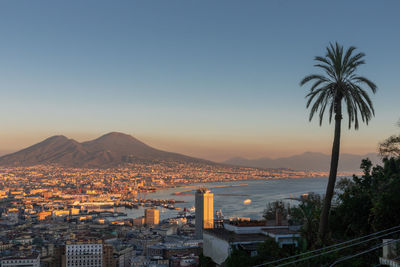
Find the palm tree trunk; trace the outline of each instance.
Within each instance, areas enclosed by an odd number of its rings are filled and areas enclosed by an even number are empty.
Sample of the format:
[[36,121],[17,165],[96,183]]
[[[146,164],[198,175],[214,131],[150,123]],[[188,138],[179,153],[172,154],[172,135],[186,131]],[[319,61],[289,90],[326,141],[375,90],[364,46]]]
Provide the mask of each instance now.
[[341,124],[342,117],[341,112],[341,102],[337,106],[337,111],[335,117],[335,128],[333,145],[332,150],[330,170],[328,183],[325,196],[324,203],[320,218],[319,231],[319,237],[322,243],[324,243],[328,227],[329,214],[331,206],[331,203],[334,191],[337,174],[338,165],[340,148]]

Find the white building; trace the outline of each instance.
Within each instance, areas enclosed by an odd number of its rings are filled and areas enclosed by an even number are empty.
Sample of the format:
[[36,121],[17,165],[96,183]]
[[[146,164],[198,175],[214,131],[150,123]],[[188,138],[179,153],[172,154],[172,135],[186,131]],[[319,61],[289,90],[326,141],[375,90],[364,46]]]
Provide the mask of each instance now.
[[268,225],[262,221],[240,221],[234,222],[224,223],[224,228],[216,229],[206,229],[203,233],[203,254],[208,257],[209,257],[218,265],[222,265],[235,248],[236,249],[246,250],[250,255],[255,256],[257,253],[258,244],[263,242],[269,238],[273,238],[277,242],[280,247],[287,245],[296,246],[298,245],[297,241],[300,235],[295,229],[291,229],[288,225]]
[[4,267],[13,267],[17,266],[22,267],[40,267],[40,256],[38,253],[37,255],[33,255],[29,257],[14,257],[1,260],[1,266]]
[[101,242],[97,243],[82,243],[66,244],[65,253],[65,266],[68,267],[86,266],[95,267],[102,267],[103,246]]
[[378,258],[381,265],[393,267],[400,267],[399,253],[399,249],[400,247],[399,242],[400,240],[396,239],[383,239],[382,242],[382,253],[382,257]]

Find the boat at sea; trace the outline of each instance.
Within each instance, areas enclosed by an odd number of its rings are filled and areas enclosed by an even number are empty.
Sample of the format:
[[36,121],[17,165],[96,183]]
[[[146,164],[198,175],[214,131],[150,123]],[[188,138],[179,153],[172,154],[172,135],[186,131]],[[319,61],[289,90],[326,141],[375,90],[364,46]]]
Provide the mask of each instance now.
[[247,199],[243,201],[243,204],[247,205],[251,204],[252,200],[251,202],[251,199]]

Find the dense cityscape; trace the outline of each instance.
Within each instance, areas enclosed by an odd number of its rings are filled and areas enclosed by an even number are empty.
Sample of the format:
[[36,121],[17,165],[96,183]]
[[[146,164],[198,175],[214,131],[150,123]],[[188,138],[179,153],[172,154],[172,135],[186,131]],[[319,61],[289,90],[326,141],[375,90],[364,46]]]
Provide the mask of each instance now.
[[[194,210],[182,211],[180,216],[159,222],[159,208],[175,209],[175,199],[146,199],[146,193],[170,187],[180,187],[188,184],[221,181],[282,178],[317,177],[327,175],[322,172],[302,172],[283,169],[271,170],[225,166],[217,164],[211,165],[166,162],[153,164],[147,163],[136,164],[125,168],[105,169],[89,169],[65,168],[58,166],[0,167],[1,231],[0,239],[1,257],[9,255],[18,260],[34,260],[48,266],[72,266],[62,262],[70,246],[78,244],[101,244],[103,254],[90,266],[151,266],[179,266],[182,261],[197,266],[202,244],[202,237],[195,236]],[[136,209],[140,206],[146,207],[144,217],[117,219],[125,214],[116,211],[117,207]]]
[[[146,163],[133,164],[126,168],[98,169],[69,168],[57,166],[0,167],[0,258],[2,266],[118,266],[167,267],[190,266],[217,266],[229,263],[235,250],[244,252],[248,255],[258,255],[260,244],[274,240],[278,249],[300,247],[304,224],[293,215],[289,217],[286,205],[279,204],[269,211],[268,206],[262,220],[252,220],[246,217],[224,217],[220,211],[214,209],[214,195],[210,183],[220,181],[263,179],[302,179],[307,176],[316,179],[327,174],[322,172],[302,172],[283,169],[271,170],[236,167],[216,164],[211,166],[188,163],[159,162],[154,164]],[[172,196],[168,199],[153,199],[146,197],[149,193],[173,187],[180,188],[180,192],[186,192],[187,185],[199,184],[202,189],[197,190],[193,196],[195,206],[181,210],[174,205],[178,202]],[[161,220],[159,212],[163,209],[178,210],[177,215]],[[124,211],[139,208],[144,211],[142,215],[137,217],[129,217]],[[308,203],[308,194],[294,197],[302,203]],[[208,186],[201,186],[201,181],[208,181]],[[314,201],[314,196],[310,195],[310,201]]]

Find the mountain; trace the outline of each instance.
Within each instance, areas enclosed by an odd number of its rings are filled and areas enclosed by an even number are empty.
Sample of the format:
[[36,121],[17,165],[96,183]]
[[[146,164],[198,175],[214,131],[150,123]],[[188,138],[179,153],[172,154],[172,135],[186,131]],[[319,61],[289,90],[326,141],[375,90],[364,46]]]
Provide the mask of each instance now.
[[97,168],[110,167],[114,167],[132,162],[145,161],[167,161],[182,162],[205,163],[212,163],[212,162],[187,156],[181,154],[168,152],[153,148],[145,144],[132,136],[116,132],[112,132],[90,141],[80,143],[74,140],[61,135],[51,137],[41,142],[17,152],[0,157],[0,165],[9,166],[27,166],[43,164],[56,164],[68,167],[93,167]]
[[6,155],[11,153],[15,151],[11,150],[0,150],[0,156]]
[[[121,166],[127,163],[148,161],[153,162],[159,161],[216,164],[212,162],[175,153],[168,152],[156,149],[127,134],[112,132],[93,140],[80,143],[74,140],[61,135],[54,136],[34,145],[14,153],[6,155],[0,157],[0,165],[7,166],[29,166],[43,164],[55,164],[68,167],[83,167],[104,168]],[[223,162],[225,164],[250,167],[265,168],[287,168],[295,170],[329,171],[330,155],[312,152],[307,152],[302,154],[286,157],[274,159],[269,158],[249,159],[237,157]],[[342,154],[339,161],[339,171],[358,171],[362,159],[368,157],[375,163],[379,163],[379,158],[377,154],[371,153],[364,155]]]
[[[232,158],[224,162],[225,164],[261,168],[287,168],[295,170],[329,171],[330,163],[330,155],[314,152],[305,152],[305,153],[288,157],[273,159],[265,157],[256,159],[249,159],[238,157]],[[365,155],[343,154],[340,155],[339,164],[339,171],[359,171],[360,169],[361,160],[368,157],[374,164],[381,162],[377,153],[370,153]]]

